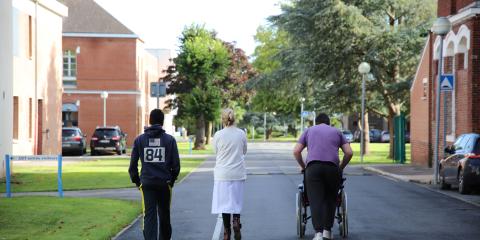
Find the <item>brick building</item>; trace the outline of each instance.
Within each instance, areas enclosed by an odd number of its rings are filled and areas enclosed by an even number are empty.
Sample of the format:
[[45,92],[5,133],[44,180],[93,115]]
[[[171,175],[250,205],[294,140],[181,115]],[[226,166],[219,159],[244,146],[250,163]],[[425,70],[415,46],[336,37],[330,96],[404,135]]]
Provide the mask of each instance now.
[[[480,113],[478,109],[480,102],[480,1],[468,0],[438,0],[438,16],[448,17],[454,28],[445,36],[443,44],[443,55],[444,59],[443,70],[445,74],[454,74],[456,79],[453,92],[441,93],[440,144],[439,149],[440,157],[443,156],[443,143],[444,115],[447,121],[446,128],[446,133],[447,144],[452,144],[460,134],[472,132],[480,133]],[[432,161],[435,133],[435,91],[438,80],[438,65],[440,41],[440,37],[430,34],[426,43],[411,91],[411,125],[412,163],[418,165],[432,166]],[[444,106],[444,99],[447,104]],[[446,114],[443,113],[446,108]]]
[[[128,135],[126,144],[131,145],[136,135],[143,131],[144,126],[148,125],[148,117],[149,111],[152,107],[149,91],[150,83],[158,80],[162,70],[166,68],[165,60],[160,58],[170,58],[169,54],[157,55],[152,54],[144,49],[144,42],[134,33],[92,0],[64,0],[65,4],[69,7],[69,18],[64,20],[63,41],[64,62],[63,83],[64,88],[62,116],[63,126],[78,126],[90,137],[97,126],[103,125],[103,100],[100,94],[105,91],[109,94],[106,103],[106,125],[119,125]],[[169,129],[169,134],[174,130]]]

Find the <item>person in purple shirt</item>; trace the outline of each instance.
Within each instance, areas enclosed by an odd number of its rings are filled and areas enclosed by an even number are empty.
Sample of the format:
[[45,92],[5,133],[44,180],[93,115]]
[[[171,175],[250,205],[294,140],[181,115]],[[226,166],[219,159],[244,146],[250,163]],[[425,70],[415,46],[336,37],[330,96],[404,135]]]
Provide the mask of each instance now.
[[[353,153],[349,143],[338,129],[330,126],[330,120],[327,114],[321,113],[316,117],[317,125],[309,128],[302,134],[294,149],[294,156],[301,168],[305,173],[306,189],[312,216],[312,223],[316,232],[315,236],[312,240],[332,239],[331,227],[333,227],[334,219],[336,198],[342,179],[342,172],[352,157]],[[306,146],[308,153],[305,162],[303,161],[302,152]],[[340,148],[343,150],[344,156],[341,162],[338,153]]]

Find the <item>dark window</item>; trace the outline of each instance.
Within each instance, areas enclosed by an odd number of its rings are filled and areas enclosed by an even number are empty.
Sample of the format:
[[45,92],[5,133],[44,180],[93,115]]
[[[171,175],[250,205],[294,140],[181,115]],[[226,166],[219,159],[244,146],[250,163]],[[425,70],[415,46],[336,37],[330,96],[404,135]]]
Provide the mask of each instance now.
[[451,0],[451,8],[450,15],[455,15],[457,12],[457,4],[456,2],[458,1],[454,0]]
[[62,132],[62,137],[70,137],[77,136],[78,134],[76,130],[70,129],[63,129]]
[[476,155],[480,155],[480,138],[478,138],[476,142],[475,146],[473,150],[473,153]]
[[95,129],[95,134],[93,135],[99,136],[103,136],[110,137],[119,136],[119,132],[117,130],[113,129],[97,129],[96,131]]

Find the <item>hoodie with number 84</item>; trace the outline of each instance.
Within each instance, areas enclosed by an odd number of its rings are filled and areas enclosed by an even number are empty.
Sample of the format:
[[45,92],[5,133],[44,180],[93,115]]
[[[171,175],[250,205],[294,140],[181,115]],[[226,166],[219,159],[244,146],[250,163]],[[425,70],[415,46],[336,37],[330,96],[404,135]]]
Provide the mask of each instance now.
[[[137,185],[137,188],[140,184],[147,185],[158,185],[160,182],[167,183],[172,187],[179,174],[180,170],[180,163],[178,150],[176,140],[162,129],[161,125],[154,125],[144,130],[144,133],[137,137],[134,142],[134,146],[131,155],[129,171],[131,181]],[[142,166],[140,176],[138,170],[138,160],[141,159]]]

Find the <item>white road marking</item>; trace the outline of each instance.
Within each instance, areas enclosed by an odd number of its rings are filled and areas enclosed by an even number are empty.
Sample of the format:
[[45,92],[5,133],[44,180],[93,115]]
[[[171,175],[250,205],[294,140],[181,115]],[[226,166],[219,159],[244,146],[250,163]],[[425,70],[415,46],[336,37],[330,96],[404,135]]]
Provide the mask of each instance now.
[[217,220],[214,232],[212,238],[212,240],[218,240],[220,239],[221,229],[223,225],[222,216],[221,214],[218,214]]

